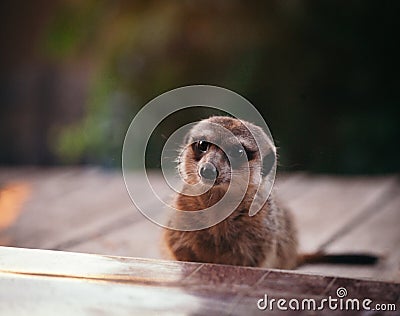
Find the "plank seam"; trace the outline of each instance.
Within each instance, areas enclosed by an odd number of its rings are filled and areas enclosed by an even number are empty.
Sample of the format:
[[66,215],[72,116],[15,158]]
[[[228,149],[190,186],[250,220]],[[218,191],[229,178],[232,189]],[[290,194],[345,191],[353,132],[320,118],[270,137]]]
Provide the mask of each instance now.
[[399,181],[397,177],[392,185],[379,195],[376,200],[372,203],[366,206],[361,212],[331,235],[330,237],[317,248],[317,252],[323,252],[326,247],[330,245],[334,242],[338,240],[346,235],[354,229],[354,227],[358,226],[369,219],[376,211],[377,208],[383,208],[389,204],[392,197],[398,197],[398,187]]
[[123,228],[135,223],[140,222],[139,218],[135,218],[131,215],[125,215],[102,227],[97,231],[91,232],[86,235],[82,234],[82,235],[56,244],[52,246],[49,250],[62,250],[77,246],[88,241],[95,239],[108,234],[115,231],[115,230]]

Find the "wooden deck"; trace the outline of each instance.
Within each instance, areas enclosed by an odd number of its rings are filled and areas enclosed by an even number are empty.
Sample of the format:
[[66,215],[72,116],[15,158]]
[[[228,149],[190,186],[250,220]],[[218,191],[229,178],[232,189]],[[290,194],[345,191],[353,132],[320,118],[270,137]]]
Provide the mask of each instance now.
[[[69,168],[43,169],[16,169],[2,168],[0,174],[0,246],[8,246],[60,250],[111,255],[159,259],[163,258],[160,251],[160,236],[162,229],[149,221],[134,208],[126,191],[121,173],[117,171],[107,171],[97,168],[73,169]],[[367,278],[376,280],[400,282],[400,182],[398,176],[364,177],[347,177],[312,175],[300,173],[279,176],[276,186],[277,195],[295,214],[299,230],[301,250],[307,252],[322,250],[330,252],[371,252],[384,256],[378,265],[368,267],[335,265],[309,265],[299,268],[300,271],[345,277]],[[137,178],[139,187],[142,180]],[[150,204],[153,197],[149,197]]]
[[[161,260],[160,243],[161,228],[150,222],[135,209],[129,198],[120,172],[103,170],[96,168],[74,169],[10,169],[2,168],[0,172],[0,247],[0,259],[0,315],[62,314],[105,315],[146,314],[228,314],[237,315],[261,312],[255,304],[265,295],[276,298],[313,298],[318,301],[330,295],[335,298],[338,287],[345,287],[351,298],[370,298],[374,303],[396,304],[397,314],[400,309],[400,182],[398,176],[364,177],[347,177],[312,175],[301,173],[280,176],[276,186],[277,195],[295,214],[299,230],[301,250],[308,252],[323,250],[330,252],[371,252],[383,256],[378,265],[372,266],[318,265],[301,266],[297,271],[282,271],[192,263],[184,263]],[[12,247],[64,250],[69,252],[22,249]],[[324,309],[326,315],[343,312]],[[73,252],[93,253],[102,255],[78,254]],[[135,178],[139,187],[143,179]],[[151,206],[153,197],[148,197]],[[370,313],[360,310],[360,314]]]

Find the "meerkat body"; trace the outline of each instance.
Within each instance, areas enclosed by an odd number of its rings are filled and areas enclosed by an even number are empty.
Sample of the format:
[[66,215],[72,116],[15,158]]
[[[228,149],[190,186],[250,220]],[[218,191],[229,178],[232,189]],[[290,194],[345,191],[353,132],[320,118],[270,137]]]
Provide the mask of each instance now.
[[[257,203],[256,194],[262,194],[266,195],[270,192],[263,192],[266,173],[275,165],[276,153],[273,143],[262,129],[254,124],[229,117],[216,116],[202,121],[192,128],[186,138],[186,143],[180,156],[179,168],[188,186],[195,183],[206,183],[213,181],[212,187],[205,193],[198,195],[188,195],[181,193],[177,193],[173,200],[173,204],[176,209],[183,211],[196,211],[205,209],[219,202],[227,193],[228,188],[232,181],[232,174],[247,174],[246,183],[241,183],[242,179],[236,180],[245,191],[243,197],[236,206],[231,214],[221,222],[211,227],[196,231],[165,230],[164,240],[172,257],[178,260],[274,268],[293,269],[298,263],[297,244],[297,234],[292,217],[288,210],[280,206],[275,200],[272,193],[267,199],[262,200],[262,205],[255,205],[259,210],[253,217],[248,214],[252,203]],[[230,132],[234,137],[222,137],[212,125],[216,124],[221,126]],[[236,162],[244,156],[249,164]],[[218,143],[224,144],[223,148],[228,148],[228,154],[222,150]]]

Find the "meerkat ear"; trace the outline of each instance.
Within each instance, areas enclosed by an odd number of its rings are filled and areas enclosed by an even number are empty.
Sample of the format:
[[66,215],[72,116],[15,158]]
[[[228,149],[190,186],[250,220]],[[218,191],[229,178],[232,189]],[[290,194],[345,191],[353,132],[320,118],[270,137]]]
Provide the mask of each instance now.
[[252,132],[253,137],[257,140],[258,146],[260,146],[259,151],[262,158],[262,166],[261,175],[264,176],[268,175],[276,163],[276,148],[272,141],[264,131],[263,129],[257,126],[251,125],[247,128]]
[[276,156],[275,152],[271,150],[263,159],[262,162],[262,175],[263,177],[269,174],[269,173],[272,169],[274,166],[276,162]]
[[183,139],[182,144],[184,146],[188,144],[190,140],[191,136],[189,131],[188,133],[186,133]]

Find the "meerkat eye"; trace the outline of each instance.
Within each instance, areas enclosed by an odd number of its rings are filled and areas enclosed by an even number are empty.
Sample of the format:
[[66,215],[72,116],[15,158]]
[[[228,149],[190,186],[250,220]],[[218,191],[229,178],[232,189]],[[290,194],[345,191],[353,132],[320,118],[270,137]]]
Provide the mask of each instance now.
[[248,161],[254,159],[255,153],[256,152],[252,151],[245,147],[238,145],[239,146],[234,146],[229,150],[228,154],[231,158],[236,159],[243,158],[241,157],[246,157]]
[[237,159],[243,157],[246,153],[245,149],[241,146],[233,146],[229,151],[228,155],[232,158],[236,158]]
[[195,143],[194,144],[194,148],[197,153],[202,154],[200,153],[204,153],[208,150],[210,143],[206,141],[199,141]]
[[254,159],[256,152],[254,151],[246,150],[247,160],[250,161]]

